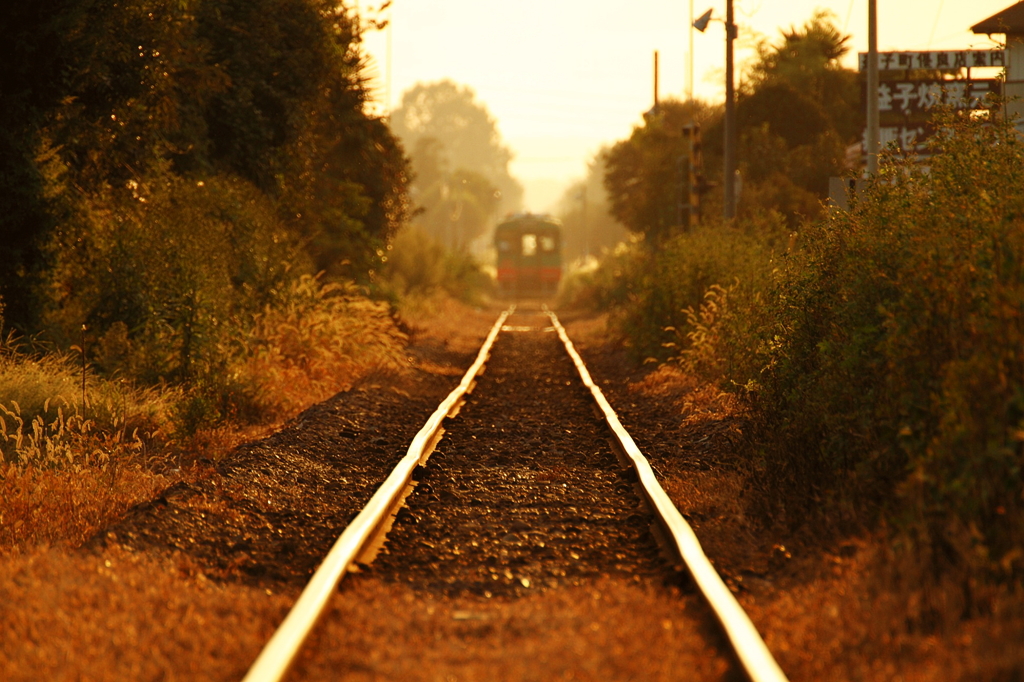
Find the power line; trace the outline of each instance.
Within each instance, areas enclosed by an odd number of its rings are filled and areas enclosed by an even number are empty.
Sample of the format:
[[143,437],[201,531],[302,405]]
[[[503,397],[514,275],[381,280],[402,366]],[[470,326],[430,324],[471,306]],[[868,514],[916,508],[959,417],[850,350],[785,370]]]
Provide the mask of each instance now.
[[928,46],[930,49],[936,31],[944,4],[944,0],[940,0],[940,1],[931,32],[929,37]]

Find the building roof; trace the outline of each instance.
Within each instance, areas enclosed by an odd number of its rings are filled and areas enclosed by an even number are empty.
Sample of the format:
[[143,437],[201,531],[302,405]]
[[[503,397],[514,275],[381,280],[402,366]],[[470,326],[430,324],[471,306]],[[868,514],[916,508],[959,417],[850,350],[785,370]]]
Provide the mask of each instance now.
[[971,27],[972,32],[980,34],[992,34],[996,33],[1007,34],[1024,34],[1024,0],[1022,0],[1011,6]]

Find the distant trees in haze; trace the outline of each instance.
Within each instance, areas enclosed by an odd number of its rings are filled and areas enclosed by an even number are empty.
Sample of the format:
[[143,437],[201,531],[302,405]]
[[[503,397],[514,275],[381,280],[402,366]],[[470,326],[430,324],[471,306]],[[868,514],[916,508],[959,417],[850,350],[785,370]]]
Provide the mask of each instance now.
[[520,208],[523,192],[521,185],[510,174],[508,167],[513,155],[502,141],[495,122],[484,105],[478,102],[472,89],[446,80],[433,83],[417,84],[403,95],[401,104],[390,116],[391,129],[402,141],[409,155],[414,173],[412,192],[417,212],[413,222],[450,249],[463,249],[489,229],[497,216]]
[[628,231],[610,213],[608,196],[604,183],[609,148],[603,148],[589,161],[586,177],[573,183],[563,193],[557,208],[557,215],[563,223],[563,255],[568,262],[587,257],[599,257],[603,251],[611,249],[628,238]]

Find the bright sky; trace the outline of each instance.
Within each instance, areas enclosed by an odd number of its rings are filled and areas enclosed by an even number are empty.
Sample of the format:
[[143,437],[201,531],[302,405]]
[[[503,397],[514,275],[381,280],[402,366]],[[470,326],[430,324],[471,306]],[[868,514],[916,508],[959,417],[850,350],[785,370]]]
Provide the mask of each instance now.
[[[625,138],[653,103],[653,52],[660,51],[660,96],[681,97],[686,93],[689,57],[690,0],[516,0],[392,0],[390,29],[365,36],[377,100],[387,100],[387,75],[390,70],[390,105],[397,106],[403,92],[418,82],[431,82],[446,78],[470,86],[497,121],[502,136],[515,155],[511,172],[527,186],[527,209],[544,211],[563,185],[584,175],[587,160],[602,146]],[[992,46],[986,37],[969,33],[970,26],[1013,4],[1012,0],[878,0],[880,50],[961,49]],[[736,63],[740,65],[753,54],[748,46],[763,38],[777,41],[780,28],[802,25],[818,7],[834,12],[839,26],[851,35],[854,51],[867,51],[867,0],[734,0],[736,21],[740,28]],[[694,92],[697,97],[721,101],[724,91],[725,33],[723,23],[713,21],[704,34],[694,31]],[[693,0],[694,17],[712,7],[715,18],[725,17],[725,0]],[[359,0],[361,7],[378,6],[380,0]],[[847,65],[856,67],[852,54]]]

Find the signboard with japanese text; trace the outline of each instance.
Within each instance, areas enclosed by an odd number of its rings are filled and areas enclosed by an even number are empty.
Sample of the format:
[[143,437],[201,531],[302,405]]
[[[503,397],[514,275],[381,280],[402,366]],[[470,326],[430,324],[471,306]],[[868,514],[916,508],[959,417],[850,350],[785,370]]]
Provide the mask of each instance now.
[[944,106],[956,110],[975,110],[988,109],[992,105],[987,96],[1000,94],[1001,81],[994,79],[975,80],[939,80],[883,81],[878,86],[878,105],[882,125],[895,125],[909,122],[926,123],[937,109]]
[[[959,50],[957,51],[885,52],[878,53],[878,71],[935,70],[957,70],[966,68],[999,67],[1006,68],[1006,50]],[[868,53],[859,53],[859,70],[866,73],[868,66]]]
[[[924,156],[930,153],[929,139],[935,134],[934,126],[930,124],[914,126],[879,126],[879,138],[881,149],[887,149],[891,143],[896,143],[897,147],[905,154],[913,153]],[[862,137],[863,148],[867,148],[866,129]]]
[[[882,148],[894,144],[904,152],[926,156],[930,153],[929,140],[936,131],[931,119],[942,108],[958,111],[985,111],[997,106],[994,100],[1002,95],[1002,80],[997,78],[979,79],[970,77],[974,68],[1006,68],[1007,56],[1005,49],[991,50],[967,50],[884,52],[878,54],[879,84],[878,88],[879,134]],[[862,74],[868,70],[868,53],[859,53],[859,66]],[[936,77],[937,72],[946,72],[947,78]],[[862,82],[862,92],[866,95],[865,78]],[[916,75],[934,76],[930,78],[912,78]]]

